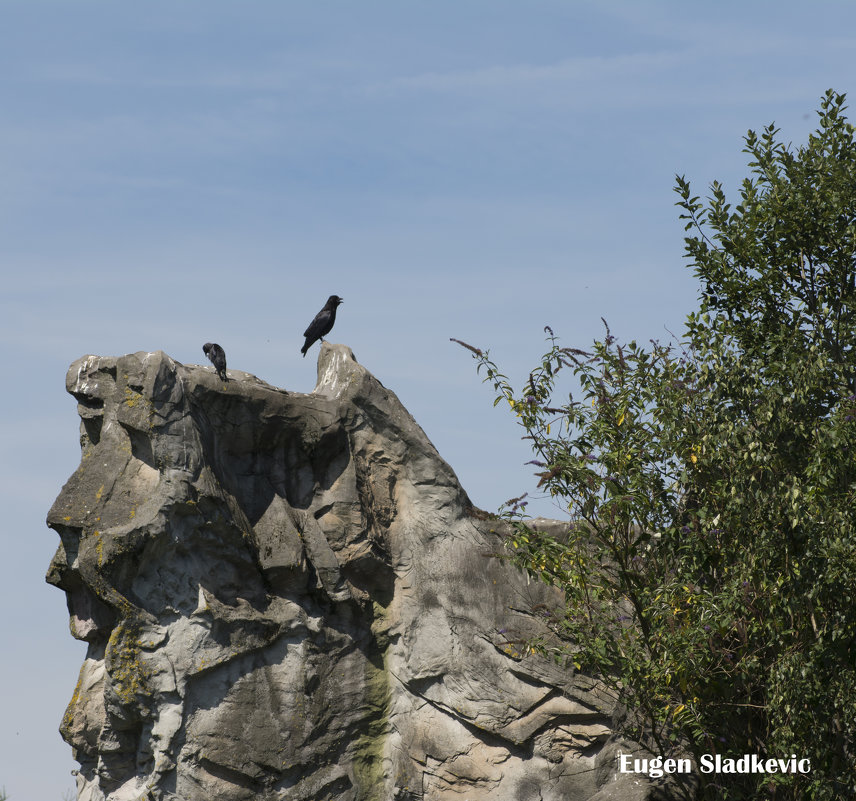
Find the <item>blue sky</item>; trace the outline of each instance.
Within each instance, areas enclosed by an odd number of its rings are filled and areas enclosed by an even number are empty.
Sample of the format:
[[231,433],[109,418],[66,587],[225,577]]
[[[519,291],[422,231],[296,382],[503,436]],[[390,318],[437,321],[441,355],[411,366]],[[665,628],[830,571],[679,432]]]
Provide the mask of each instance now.
[[[68,635],[64,596],[42,580],[58,538],[43,525],[47,509],[79,461],[77,407],[64,390],[65,369],[77,356],[162,349],[181,362],[200,363],[202,343],[214,339],[226,348],[229,364],[291,391],[312,391],[317,349],[300,358],[301,332],[331,292],[345,297],[331,340],[348,344],[362,363],[396,392],[458,474],[475,503],[490,510],[531,487],[527,451],[511,418],[476,376],[469,355],[448,341],[453,336],[489,349],[511,378],[521,380],[543,351],[543,325],[550,324],[566,345],[584,346],[601,333],[601,315],[621,339],[667,338],[693,307],[696,287],[683,259],[682,231],[672,190],[675,173],[686,174],[700,194],[715,177],[732,192],[746,172],[742,135],[775,120],[785,140],[804,141],[824,90],[855,91],[856,6],[848,3],[691,3],[462,0],[455,2],[153,0],[145,4],[6,0],[0,7],[0,336],[8,377],[2,395],[0,485],[4,514],[0,571],[4,658],[0,669],[0,781],[14,801],[58,801],[71,786],[72,755],[56,731],[86,649]],[[537,501],[534,510],[559,517],[561,510]]]

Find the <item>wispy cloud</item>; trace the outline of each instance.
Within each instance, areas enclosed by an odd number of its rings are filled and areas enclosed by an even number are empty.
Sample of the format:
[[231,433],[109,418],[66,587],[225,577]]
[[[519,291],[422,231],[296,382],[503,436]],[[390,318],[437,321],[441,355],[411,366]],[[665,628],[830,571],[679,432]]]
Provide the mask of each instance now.
[[461,71],[443,72],[431,72],[394,79],[384,84],[376,84],[373,88],[377,90],[422,89],[440,92],[457,91],[510,91],[549,87],[590,80],[595,76],[601,79],[614,76],[656,72],[672,68],[686,58],[683,54],[671,52],[629,54],[613,57],[582,57],[565,59],[551,64],[529,64],[495,65]]
[[[782,101],[817,95],[816,83],[802,73],[800,58],[826,53],[852,52],[856,45],[856,36],[810,36],[754,30],[735,30],[733,25],[692,26],[676,23],[659,31],[667,42],[657,48],[606,55],[577,55],[547,63],[500,63],[459,70],[436,70],[401,76],[365,86],[367,95],[402,95],[408,93],[446,97],[456,96],[482,100],[499,99],[527,104],[556,104],[565,108],[633,106],[661,103],[670,105],[723,104]],[[758,61],[778,64],[777,70],[757,70]]]

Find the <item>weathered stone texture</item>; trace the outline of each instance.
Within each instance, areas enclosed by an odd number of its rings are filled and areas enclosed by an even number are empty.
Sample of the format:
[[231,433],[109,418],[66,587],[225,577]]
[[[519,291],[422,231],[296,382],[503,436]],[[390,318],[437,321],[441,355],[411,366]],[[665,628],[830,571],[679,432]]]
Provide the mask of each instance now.
[[80,359],[70,367],[66,388],[80,403],[82,460],[48,514],[48,523],[62,538],[47,579],[67,593],[72,635],[90,644],[61,732],[80,764],[79,801],[154,799],[400,801],[601,801],[649,797],[651,786],[636,777],[616,776],[610,700],[595,682],[518,650],[523,640],[545,631],[536,609],[559,602],[551,592],[490,555],[502,549],[499,525],[472,506],[455,476],[396,397],[356,362],[348,347],[322,344],[316,390],[310,395],[286,392],[235,370],[226,384],[210,368],[179,364],[161,352]]

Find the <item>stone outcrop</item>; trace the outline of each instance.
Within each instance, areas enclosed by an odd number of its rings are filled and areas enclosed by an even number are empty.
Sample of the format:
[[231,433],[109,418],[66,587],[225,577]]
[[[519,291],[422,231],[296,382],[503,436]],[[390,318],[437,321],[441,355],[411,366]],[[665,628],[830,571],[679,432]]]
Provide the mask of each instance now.
[[322,344],[317,386],[311,395],[284,391],[236,370],[224,384],[210,367],[182,365],[161,352],[79,359],[68,372],[67,388],[80,404],[82,460],[49,512],[48,522],[62,540],[46,579],[67,593],[71,633],[89,648],[60,730],[79,763],[79,801],[149,799],[400,801],[557,801],[649,798],[654,787],[643,778],[617,773],[616,753],[633,747],[611,735],[612,701],[594,681],[526,652],[525,641],[548,632],[540,617],[560,599],[493,555],[503,550],[501,524],[472,506],[456,477],[394,394],[357,363],[348,347]]

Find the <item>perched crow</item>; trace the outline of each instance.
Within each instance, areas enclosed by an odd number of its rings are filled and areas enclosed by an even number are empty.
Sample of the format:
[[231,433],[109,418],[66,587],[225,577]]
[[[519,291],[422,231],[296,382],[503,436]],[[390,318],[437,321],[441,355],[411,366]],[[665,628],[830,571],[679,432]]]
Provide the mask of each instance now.
[[228,380],[226,369],[226,356],[224,350],[219,344],[213,343],[204,343],[203,350],[208,359],[212,362],[220,378],[224,381]]
[[319,339],[323,340],[324,336],[329,333],[335,323],[337,306],[343,302],[343,299],[336,295],[331,295],[324,306],[309,325],[304,333],[305,343],[301,350],[304,357],[309,348]]

